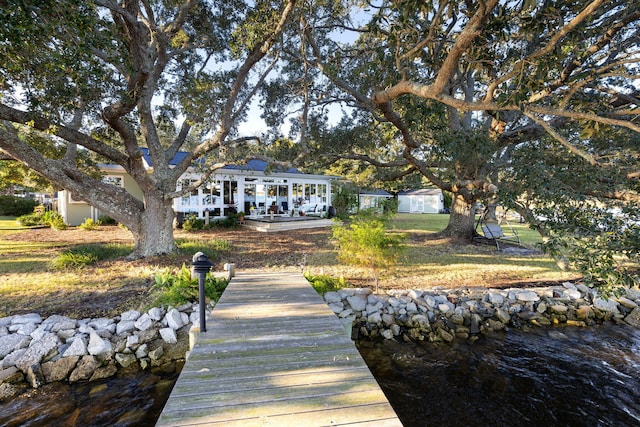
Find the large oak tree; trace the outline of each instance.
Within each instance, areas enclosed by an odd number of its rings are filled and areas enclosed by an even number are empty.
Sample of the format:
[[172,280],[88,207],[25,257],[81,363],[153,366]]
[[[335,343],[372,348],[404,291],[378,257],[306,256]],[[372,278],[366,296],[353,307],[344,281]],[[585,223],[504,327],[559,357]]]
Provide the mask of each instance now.
[[[135,239],[134,258],[174,252],[172,200],[181,194],[176,190],[179,177],[197,159],[207,159],[207,173],[230,160],[226,148],[246,139],[236,137],[237,126],[246,116],[246,107],[273,64],[272,47],[277,42],[296,1],[184,0],[8,0],[0,10],[0,150],[70,192],[128,227]],[[92,154],[96,160],[121,165],[142,189],[144,200],[138,200],[123,189],[103,182],[83,169],[77,159],[80,150]],[[22,137],[20,127],[30,127],[48,137],[50,147],[46,150]],[[147,147],[154,165],[152,171],[144,168],[141,147]],[[189,152],[178,165],[169,166],[178,150]],[[63,156],[50,156],[51,152],[63,150]]]
[[[315,79],[315,111],[322,111],[331,100],[356,110],[336,128],[317,131],[318,142],[328,142],[317,149],[330,160],[347,159],[362,161],[394,172],[399,177],[418,172],[439,188],[453,193],[452,215],[445,234],[468,239],[473,235],[474,202],[492,200],[501,189],[500,177],[518,167],[514,150],[523,146],[538,147],[536,158],[544,158],[549,143],[569,167],[578,159],[602,171],[615,163],[617,179],[615,191],[599,195],[631,200],[638,198],[634,188],[640,167],[635,150],[614,137],[627,138],[640,132],[638,119],[640,42],[640,2],[630,1],[585,0],[568,2],[558,0],[505,2],[496,0],[427,2],[415,0],[358,2],[348,14],[314,13],[300,19],[299,25],[306,48],[288,52],[290,62],[316,67],[326,78],[321,85]],[[307,111],[308,91],[296,98],[302,111]],[[520,180],[520,192],[512,200],[533,190]],[[611,182],[608,171],[599,173],[603,181]],[[547,184],[561,188],[566,184],[558,180]],[[351,135],[340,143],[335,135]]]

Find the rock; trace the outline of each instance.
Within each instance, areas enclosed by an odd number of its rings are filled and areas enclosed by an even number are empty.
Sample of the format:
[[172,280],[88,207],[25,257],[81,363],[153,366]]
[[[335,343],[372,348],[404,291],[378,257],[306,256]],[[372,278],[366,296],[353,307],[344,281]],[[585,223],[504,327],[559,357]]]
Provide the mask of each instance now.
[[565,314],[569,311],[568,307],[562,304],[556,304],[550,307],[550,308],[552,312],[559,314]]
[[619,313],[618,304],[615,300],[611,299],[606,300],[598,297],[594,298],[594,307],[599,310],[609,312],[614,314]]
[[119,365],[123,367],[123,368],[127,368],[132,365],[132,364],[137,362],[137,359],[135,355],[130,353],[116,353],[115,358]]
[[508,312],[500,308],[496,309],[496,316],[500,322],[504,323],[508,323],[511,319],[511,317]]
[[0,370],[0,384],[5,382],[10,383],[20,381],[24,378],[22,374],[14,365],[5,369]]
[[345,318],[349,316],[353,313],[353,310],[351,309],[346,309],[342,311],[337,315],[341,318]]
[[448,304],[444,303],[439,303],[437,307],[442,313],[446,313],[449,312],[450,308],[450,307]]
[[[74,356],[70,357],[63,357],[56,360],[47,362],[42,364],[42,371],[46,382],[51,382],[62,381],[66,379],[70,373],[75,367],[80,357],[78,356]],[[79,338],[75,341],[81,341]]]
[[140,341],[140,339],[138,335],[129,335],[131,336],[127,336],[125,347],[130,348],[139,345]]
[[12,318],[11,323],[12,325],[25,324],[29,323],[38,324],[42,323],[42,319],[40,315],[36,313],[28,313],[30,314],[21,315],[17,315]]
[[413,314],[418,312],[418,310],[417,306],[415,302],[411,301],[406,304],[406,310],[408,314]]
[[491,293],[493,292],[489,293],[487,297],[489,302],[492,304],[496,305],[500,305],[503,304],[504,299],[502,295],[495,293]]
[[147,357],[148,355],[148,346],[147,344],[143,344],[136,350],[135,355],[137,359],[141,359]]
[[94,372],[100,365],[100,364],[94,356],[88,355],[82,357],[78,363],[76,367],[72,372],[69,377],[69,382],[74,382],[84,380],[88,380],[92,376]]
[[97,368],[94,372],[89,379],[89,381],[96,381],[101,379],[108,378],[116,374],[118,370],[114,362],[112,362],[107,365]]
[[181,313],[175,308],[170,310],[165,316],[165,320],[167,321],[167,326],[175,331],[185,325],[184,324]]
[[174,329],[170,327],[166,328],[163,328],[159,330],[159,332],[162,338],[165,342],[169,344],[173,344],[177,343],[177,338],[176,333]]
[[624,318],[624,321],[630,325],[636,327],[640,327],[640,308],[636,307]]
[[577,319],[584,320],[590,319],[594,317],[595,315],[594,311],[593,310],[590,306],[586,305],[582,305],[576,309],[576,315]]
[[2,359],[6,356],[14,351],[14,350],[28,347],[31,341],[31,337],[17,334],[10,334],[0,337],[0,359]]
[[87,347],[87,351],[88,351],[90,355],[94,356],[106,354],[111,352],[112,348],[111,342],[102,338],[96,333],[92,332],[89,338],[89,343]]
[[157,347],[157,348],[148,352],[148,354],[149,358],[153,361],[158,361],[162,356],[164,352],[164,351],[163,347]]
[[19,394],[24,388],[17,385],[6,383],[0,383],[0,402],[5,401],[3,400],[8,400]]
[[582,298],[582,295],[580,291],[576,289],[567,289],[562,294],[564,298],[567,298],[571,300],[576,300]]
[[135,321],[131,320],[121,320],[121,321],[117,323],[116,330],[116,334],[118,335],[122,335],[135,329]]
[[371,324],[379,324],[383,321],[382,320],[380,312],[375,312],[370,314],[369,314],[367,318],[367,322]]
[[4,357],[2,361],[2,366],[0,366],[2,368],[14,367],[15,365],[16,360],[17,360],[25,353],[27,349],[26,348],[22,348],[16,350]]
[[[115,321],[113,319],[105,318],[96,318],[98,319],[93,319],[86,325],[96,330],[109,330],[113,332],[114,332],[116,328],[112,329],[115,325]],[[87,333],[89,332],[84,332]]]
[[347,297],[347,301],[351,307],[354,311],[359,311],[361,312],[365,310],[367,301],[366,299],[359,295],[353,295],[355,296],[351,296]]
[[48,355],[51,351],[56,349],[60,342],[57,336],[52,333],[48,333],[39,340],[32,342],[30,346],[20,358],[15,363],[16,367],[26,373],[29,368],[40,363],[43,358]]
[[527,302],[535,302],[540,300],[540,298],[535,291],[521,291],[516,293],[516,299],[520,301]]
[[88,354],[87,347],[85,341],[82,337],[78,336],[73,341],[69,347],[63,352],[62,357],[67,358],[73,356],[83,356]]
[[543,313],[545,312],[547,308],[547,304],[543,301],[539,303],[537,308],[536,309],[537,312],[539,313]]
[[136,320],[134,326],[139,330],[146,330],[152,327],[153,325],[153,321],[147,313],[144,313]]
[[386,339],[393,339],[394,335],[392,331],[388,329],[386,329],[382,331],[381,335]]
[[445,341],[447,342],[451,342],[454,340],[454,336],[450,333],[441,328],[439,328],[437,329],[439,337],[441,338]]
[[156,321],[160,321],[164,315],[164,313],[162,309],[158,307],[155,307],[150,309],[147,313],[152,320]]
[[619,297],[618,300],[619,304],[626,308],[633,309],[637,308],[639,306],[635,302],[625,297]]
[[335,303],[342,302],[342,298],[338,292],[326,292],[324,296],[325,301],[330,304],[331,303]]
[[136,321],[140,316],[140,312],[133,310],[128,310],[130,311],[123,312],[121,315],[121,321]]
[[343,303],[341,302],[337,303],[331,303],[328,305],[331,310],[336,314],[342,312],[344,309]]
[[[34,323],[23,323],[25,324],[12,325],[16,327],[9,329],[18,334],[29,336],[38,329],[38,326]],[[40,333],[42,334],[37,335],[37,338],[32,337],[32,338],[37,339],[41,338],[44,334],[45,333]]]

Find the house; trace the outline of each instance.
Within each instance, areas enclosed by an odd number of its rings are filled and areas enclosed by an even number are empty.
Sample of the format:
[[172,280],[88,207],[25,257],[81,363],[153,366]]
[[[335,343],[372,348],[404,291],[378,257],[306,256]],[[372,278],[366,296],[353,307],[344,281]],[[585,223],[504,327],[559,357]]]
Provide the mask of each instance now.
[[[288,213],[295,209],[318,213],[327,212],[331,198],[331,180],[337,178],[332,176],[305,174],[294,168],[269,170],[267,161],[251,160],[244,164],[238,165],[229,165],[218,170],[207,183],[187,194],[174,200],[174,209],[179,217],[189,214],[202,218],[208,217],[212,220],[224,218],[230,212],[244,211],[248,216],[252,206],[255,213],[264,214],[274,205],[279,213]],[[88,218],[96,220],[103,215],[99,210],[82,201],[74,200],[65,189],[59,193],[59,211],[68,225],[78,225]],[[135,181],[118,165],[100,165],[104,175],[104,180],[123,187],[139,199],[143,198],[142,192]],[[201,174],[194,168],[190,168],[179,180],[178,189],[200,179]],[[143,159],[147,168],[152,169],[151,159],[147,150],[143,148]],[[178,153],[171,163],[176,165],[187,153]]]
[[398,193],[398,203],[399,201],[398,211],[402,213],[440,213],[444,211],[444,199],[442,190],[438,189],[416,189],[412,190],[402,191]]
[[359,199],[359,209],[369,209],[371,208],[376,209],[379,207],[381,207],[384,200],[392,199],[393,195],[383,190],[377,189],[373,190],[361,190],[358,195]]

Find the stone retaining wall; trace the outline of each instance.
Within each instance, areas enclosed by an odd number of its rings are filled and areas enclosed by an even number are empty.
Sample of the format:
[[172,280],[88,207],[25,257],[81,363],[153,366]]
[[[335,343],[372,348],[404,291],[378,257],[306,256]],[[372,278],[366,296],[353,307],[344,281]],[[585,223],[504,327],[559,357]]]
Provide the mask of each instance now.
[[586,326],[599,322],[608,321],[640,327],[640,289],[628,289],[623,297],[606,299],[598,296],[597,292],[583,285],[566,282],[563,286],[527,289],[461,289],[451,290],[441,289],[427,290],[389,291],[385,294],[373,294],[369,288],[347,289],[325,293],[325,300],[329,306],[347,326],[352,325],[354,338],[365,336],[374,338],[379,336],[390,339],[441,341],[449,342],[457,338],[474,340],[481,334],[510,327],[521,328],[558,325]]
[[199,305],[189,304],[171,309],[153,308],[146,312],[128,311],[113,319],[99,318],[77,320],[55,314],[45,319],[34,313],[0,318],[0,401],[14,396],[29,387],[36,388],[46,383],[61,381],[71,382],[102,379],[112,376],[121,371],[134,371],[143,369],[170,374],[179,370],[188,350],[190,325],[199,323]]

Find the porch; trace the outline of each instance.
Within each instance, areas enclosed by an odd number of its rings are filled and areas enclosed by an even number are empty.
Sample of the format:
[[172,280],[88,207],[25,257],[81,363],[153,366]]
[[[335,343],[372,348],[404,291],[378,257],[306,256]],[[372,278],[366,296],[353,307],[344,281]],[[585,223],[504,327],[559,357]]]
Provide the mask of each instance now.
[[245,217],[243,226],[261,232],[274,232],[295,230],[312,228],[329,227],[335,224],[334,220],[319,217],[307,216],[274,215],[273,217],[269,216],[259,217]]

